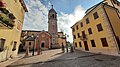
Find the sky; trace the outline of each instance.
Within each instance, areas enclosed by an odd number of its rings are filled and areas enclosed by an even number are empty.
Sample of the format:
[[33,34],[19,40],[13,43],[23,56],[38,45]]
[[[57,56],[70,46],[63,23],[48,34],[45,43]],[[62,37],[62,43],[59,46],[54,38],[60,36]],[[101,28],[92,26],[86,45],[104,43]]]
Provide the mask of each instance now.
[[[70,27],[76,23],[78,21],[85,15],[85,11],[89,8],[98,3],[104,0],[25,0],[25,3],[27,7],[28,11],[25,15],[23,27],[22,29],[25,30],[34,30],[41,31],[43,30],[48,31],[48,12],[51,8],[51,5],[53,5],[53,7],[57,13],[57,17],[58,21],[57,20],[58,28],[58,32],[62,31],[68,35],[70,36],[67,39],[67,41],[73,42],[72,31],[72,29]],[[117,0],[119,1],[120,1],[120,0]]]

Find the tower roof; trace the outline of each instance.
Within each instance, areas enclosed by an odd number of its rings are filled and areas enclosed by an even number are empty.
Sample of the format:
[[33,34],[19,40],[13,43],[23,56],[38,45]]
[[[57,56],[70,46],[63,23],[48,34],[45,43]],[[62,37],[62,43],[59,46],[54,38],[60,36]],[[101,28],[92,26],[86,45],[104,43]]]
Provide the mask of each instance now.
[[57,13],[54,9],[52,4],[52,8],[49,10],[49,14],[51,12],[55,12],[57,15]]

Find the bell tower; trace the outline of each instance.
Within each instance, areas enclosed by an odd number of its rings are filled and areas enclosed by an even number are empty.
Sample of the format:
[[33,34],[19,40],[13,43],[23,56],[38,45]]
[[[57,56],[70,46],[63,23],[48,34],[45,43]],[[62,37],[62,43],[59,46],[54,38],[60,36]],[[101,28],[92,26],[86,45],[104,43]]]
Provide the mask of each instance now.
[[52,7],[49,11],[48,16],[48,31],[51,35],[51,47],[53,48],[57,48],[58,46],[58,36],[57,23],[57,14],[55,10],[53,8],[53,4]]

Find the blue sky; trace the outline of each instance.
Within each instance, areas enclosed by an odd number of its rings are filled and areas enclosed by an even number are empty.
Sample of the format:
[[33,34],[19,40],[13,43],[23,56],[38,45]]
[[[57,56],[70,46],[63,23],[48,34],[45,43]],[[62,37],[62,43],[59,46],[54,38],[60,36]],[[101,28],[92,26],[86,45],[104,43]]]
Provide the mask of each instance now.
[[59,14],[61,12],[68,13],[72,13],[77,5],[81,5],[85,10],[92,6],[93,5],[94,5],[102,1],[103,0],[58,0],[60,1],[56,0],[40,0],[44,5],[48,6],[49,1],[53,6],[54,4],[54,7],[58,13]]
[[[85,15],[85,11],[89,8],[98,3],[104,0],[25,0],[26,5],[28,9],[28,11],[25,15],[25,17],[23,26],[23,30],[37,30],[41,31],[42,30],[46,30],[47,32],[48,28],[48,12],[50,9],[52,4],[54,7],[54,8],[58,14],[57,17],[58,21],[57,22],[58,26],[58,30],[59,32],[62,31],[70,36],[68,37],[67,41],[68,39],[71,43],[73,41],[72,32],[71,28],[70,27],[78,21]],[[120,1],[120,0],[117,0],[119,1]]]

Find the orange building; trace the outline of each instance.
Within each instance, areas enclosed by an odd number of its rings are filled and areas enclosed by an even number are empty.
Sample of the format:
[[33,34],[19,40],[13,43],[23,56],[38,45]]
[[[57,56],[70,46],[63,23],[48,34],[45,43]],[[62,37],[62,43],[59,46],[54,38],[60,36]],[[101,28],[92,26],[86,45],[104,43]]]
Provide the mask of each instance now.
[[[39,38],[37,38],[37,44],[36,44],[37,46],[40,44],[42,48],[50,48],[50,34],[48,32],[45,31],[41,31],[38,35]],[[39,39],[40,38],[40,39]]]

